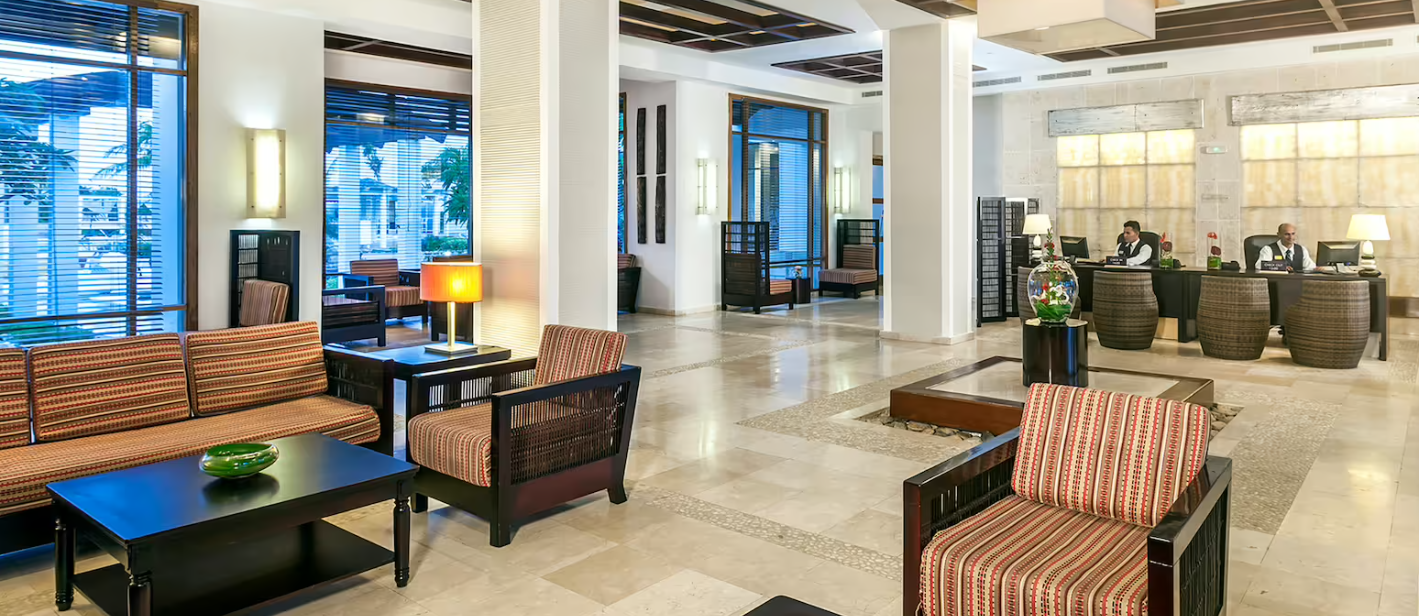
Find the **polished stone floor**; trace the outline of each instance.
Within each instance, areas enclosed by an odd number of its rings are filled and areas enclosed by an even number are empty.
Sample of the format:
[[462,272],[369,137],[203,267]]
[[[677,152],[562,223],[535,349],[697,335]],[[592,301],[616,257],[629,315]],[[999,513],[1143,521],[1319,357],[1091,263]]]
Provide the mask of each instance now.
[[[901,614],[902,479],[976,443],[970,438],[928,436],[853,420],[884,408],[889,389],[996,355],[1018,356],[1019,331],[1013,323],[988,325],[972,342],[947,347],[878,339],[880,303],[870,296],[856,301],[832,301],[761,315],[716,312],[677,318],[646,315],[622,316],[619,327],[630,335],[628,361],[645,367],[628,478],[633,481],[630,503],[612,507],[603,496],[589,497],[523,526],[508,549],[491,549],[483,521],[445,507],[415,517],[414,581],[396,590],[388,568],[341,583],[319,596],[270,608],[266,613],[313,615],[738,615],[774,595],[787,594],[847,616]],[[1321,371],[1294,366],[1277,340],[1259,362],[1228,362],[1202,357],[1198,345],[1158,341],[1149,352],[1090,349],[1095,366],[1206,377],[1217,381],[1217,399],[1244,409],[1211,444],[1211,453],[1233,457],[1236,471],[1231,556],[1230,615],[1413,616],[1419,574],[1419,327],[1399,323],[1388,363],[1367,358],[1356,371]],[[41,548],[0,558],[0,616],[53,616],[51,555]],[[389,506],[383,505],[339,516],[335,522],[375,541],[390,542]],[[90,551],[81,570],[112,562]],[[81,600],[72,613],[97,614],[96,608]]]

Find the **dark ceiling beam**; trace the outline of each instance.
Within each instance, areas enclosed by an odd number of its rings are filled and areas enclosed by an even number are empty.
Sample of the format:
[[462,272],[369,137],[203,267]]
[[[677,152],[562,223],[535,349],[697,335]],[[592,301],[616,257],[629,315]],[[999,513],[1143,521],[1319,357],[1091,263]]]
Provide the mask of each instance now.
[[674,7],[705,14],[754,31],[761,30],[767,27],[759,16],[723,5],[705,0],[656,0],[657,4]]
[[1157,29],[1162,30],[1223,22],[1247,20],[1289,14],[1311,12],[1320,10],[1315,0],[1266,0],[1215,5],[1157,14]]
[[1337,31],[1344,32],[1350,30],[1341,16],[1333,0],[1319,0],[1325,12],[1334,25]]
[[1419,24],[1419,0],[1411,0],[1412,7],[1414,15],[1415,22]]
[[698,40],[694,35],[682,33],[678,31],[668,31],[650,27],[642,24],[620,20],[619,25],[620,33],[650,40],[672,44],[676,44]]
[[680,30],[706,38],[717,38],[741,32],[741,29],[712,24],[652,9],[622,1],[619,8],[620,16]]
[[1115,56],[1116,57],[1120,55],[1116,52],[1110,49],[1106,48],[1099,48],[1099,52],[1100,51],[1111,56]]

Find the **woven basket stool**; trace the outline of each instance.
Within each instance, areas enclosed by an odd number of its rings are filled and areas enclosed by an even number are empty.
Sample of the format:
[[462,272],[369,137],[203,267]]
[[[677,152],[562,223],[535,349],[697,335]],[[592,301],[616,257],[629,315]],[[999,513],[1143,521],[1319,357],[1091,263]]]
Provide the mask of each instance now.
[[1267,280],[1260,278],[1202,276],[1197,320],[1198,335],[1204,355],[1229,360],[1255,360],[1260,358],[1270,333],[1270,300]]
[[1158,326],[1158,306],[1156,297],[1153,291],[1151,274],[1144,272],[1121,272],[1099,271],[1094,273],[1093,284],[1093,323],[1101,345],[1108,348],[1127,350],[1140,350],[1150,348]]
[[1369,283],[1365,281],[1307,281],[1303,284],[1301,300],[1288,310],[1284,320],[1286,340],[1294,362],[1301,365],[1320,368],[1343,369],[1357,367],[1365,349],[1370,327]]

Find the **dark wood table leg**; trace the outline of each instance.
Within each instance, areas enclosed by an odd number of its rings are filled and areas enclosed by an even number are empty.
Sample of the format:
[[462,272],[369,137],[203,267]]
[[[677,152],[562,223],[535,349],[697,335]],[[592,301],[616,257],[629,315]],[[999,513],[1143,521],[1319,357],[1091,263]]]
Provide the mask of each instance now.
[[410,482],[400,482],[398,489],[398,494],[395,501],[394,518],[395,579],[397,587],[406,587],[410,579],[410,542],[411,528],[410,495],[411,489]]
[[152,590],[150,574],[146,571],[136,573],[130,572],[130,583],[128,589],[128,616],[152,616]]
[[72,606],[73,596],[73,582],[75,559],[75,539],[73,530],[61,517],[57,515],[55,533],[55,603],[58,611],[67,611]]

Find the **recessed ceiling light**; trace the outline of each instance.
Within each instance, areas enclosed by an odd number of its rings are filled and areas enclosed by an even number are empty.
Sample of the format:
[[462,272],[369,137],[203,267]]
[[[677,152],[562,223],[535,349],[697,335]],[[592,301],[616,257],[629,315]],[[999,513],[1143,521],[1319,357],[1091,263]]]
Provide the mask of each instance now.
[[1050,26],[1045,26],[1041,27],[1035,28],[1036,31],[1041,31],[1048,30]]

